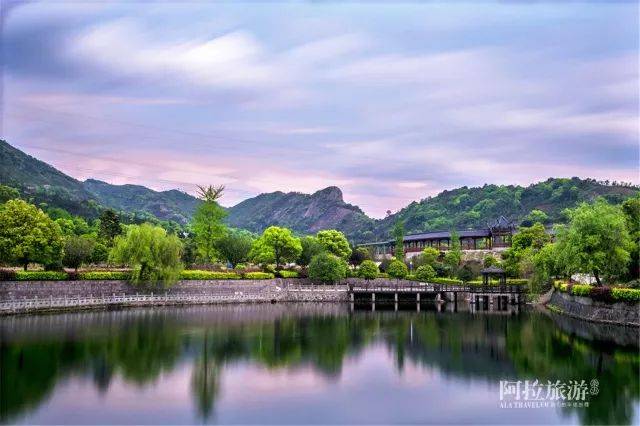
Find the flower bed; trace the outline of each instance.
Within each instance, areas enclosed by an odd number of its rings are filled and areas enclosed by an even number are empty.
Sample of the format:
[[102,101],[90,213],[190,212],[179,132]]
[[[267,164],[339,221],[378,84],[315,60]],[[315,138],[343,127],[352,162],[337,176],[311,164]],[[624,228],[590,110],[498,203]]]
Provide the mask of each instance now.
[[573,284],[559,280],[554,281],[554,288],[558,291],[584,297],[589,297],[595,300],[608,302],[617,301],[636,302],[640,301],[640,289],[636,289],[620,287],[612,287],[606,286],[598,287],[589,285]]

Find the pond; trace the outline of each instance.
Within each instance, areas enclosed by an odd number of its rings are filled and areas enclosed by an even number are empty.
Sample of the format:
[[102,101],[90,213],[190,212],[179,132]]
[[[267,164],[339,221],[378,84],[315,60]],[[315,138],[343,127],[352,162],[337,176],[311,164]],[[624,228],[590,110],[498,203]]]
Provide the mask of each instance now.
[[[637,424],[640,400],[638,329],[596,325],[529,309],[514,314],[426,309],[419,311],[354,311],[342,304],[280,304],[258,305],[175,307],[8,317],[0,318],[0,422],[29,424],[216,423],[264,424],[269,423],[502,423]],[[548,391],[564,387],[567,392],[575,391],[571,402]],[[519,406],[518,402],[542,401],[539,405]],[[509,392],[519,386],[519,393]]]

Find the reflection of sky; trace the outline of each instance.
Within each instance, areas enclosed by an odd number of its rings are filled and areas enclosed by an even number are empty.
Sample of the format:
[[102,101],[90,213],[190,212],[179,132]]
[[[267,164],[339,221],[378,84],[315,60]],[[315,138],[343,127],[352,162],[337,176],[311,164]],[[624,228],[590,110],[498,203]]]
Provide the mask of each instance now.
[[142,183],[157,189],[178,187],[193,193],[195,183],[226,183],[229,189],[223,201],[228,205],[260,192],[279,190],[313,191],[329,185],[342,186],[347,201],[361,205],[370,214],[379,215],[446,188],[486,183],[526,183],[552,176],[577,176],[638,182],[638,5],[631,2],[516,2],[508,5],[485,2],[456,4],[349,4],[305,2],[257,4],[253,3],[46,2],[9,3],[3,35],[5,62],[2,136],[11,143],[79,178],[96,177],[115,183]]
[[[575,417],[560,419],[560,413],[552,409],[524,410],[505,410],[498,408],[498,383],[491,383],[481,380],[462,380],[444,376],[436,369],[426,368],[407,361],[402,372],[397,371],[393,355],[384,344],[373,344],[356,356],[346,358],[339,377],[330,378],[308,367],[297,367],[269,370],[256,364],[243,362],[233,363],[222,369],[219,394],[213,404],[213,416],[208,420],[218,423],[430,423],[539,423],[576,422]],[[154,423],[171,424],[198,423],[191,387],[192,365],[188,360],[161,376],[155,384],[141,387],[125,383],[119,378],[114,379],[106,393],[100,394],[89,378],[75,376],[59,384],[51,398],[30,415],[20,420],[24,423]]]

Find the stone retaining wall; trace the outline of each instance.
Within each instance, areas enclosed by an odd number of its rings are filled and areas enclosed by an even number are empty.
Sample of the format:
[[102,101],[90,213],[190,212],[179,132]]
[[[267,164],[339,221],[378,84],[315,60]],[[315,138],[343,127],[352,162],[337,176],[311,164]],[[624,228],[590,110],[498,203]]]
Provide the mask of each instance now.
[[554,291],[547,305],[560,310],[565,315],[590,321],[613,324],[640,326],[640,303],[619,302],[613,303],[607,303],[594,300],[588,297],[577,296],[557,291]]
[[[8,302],[37,299],[42,300],[69,298],[96,298],[127,295],[146,294],[177,296],[211,296],[224,298],[224,303],[245,302],[342,302],[348,301],[346,286],[312,286],[307,280],[295,279],[273,279],[271,280],[183,280],[168,288],[144,288],[135,286],[125,281],[38,281],[26,282],[12,281],[0,282],[0,302]],[[302,284],[305,291],[299,291]]]

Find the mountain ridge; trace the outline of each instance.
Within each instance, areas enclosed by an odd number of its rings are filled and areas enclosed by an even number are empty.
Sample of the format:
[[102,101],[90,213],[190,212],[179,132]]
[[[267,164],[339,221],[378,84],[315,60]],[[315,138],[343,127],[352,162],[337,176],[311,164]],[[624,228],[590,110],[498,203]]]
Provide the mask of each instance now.
[[[563,210],[582,201],[589,201],[601,196],[614,204],[638,194],[638,186],[604,184],[593,179],[552,178],[526,186],[485,184],[481,187],[458,187],[411,203],[397,212],[382,219],[371,219],[360,207],[345,202],[341,188],[329,186],[311,194],[278,191],[260,194],[227,208],[229,225],[258,233],[272,225],[285,226],[300,234],[312,234],[322,229],[337,229],[343,232],[354,242],[360,242],[387,239],[395,222],[402,219],[407,234],[440,229],[484,227],[490,221],[501,215],[520,223],[533,208],[547,213],[549,223],[564,221]],[[95,179],[88,179],[82,182],[0,140],[0,183],[17,188],[24,197],[45,207],[59,207],[75,214],[95,219],[104,208],[110,208],[130,214],[152,215],[158,219],[174,221],[182,225],[187,224],[200,202],[197,198],[176,189],[157,191],[135,184],[115,185]]]

